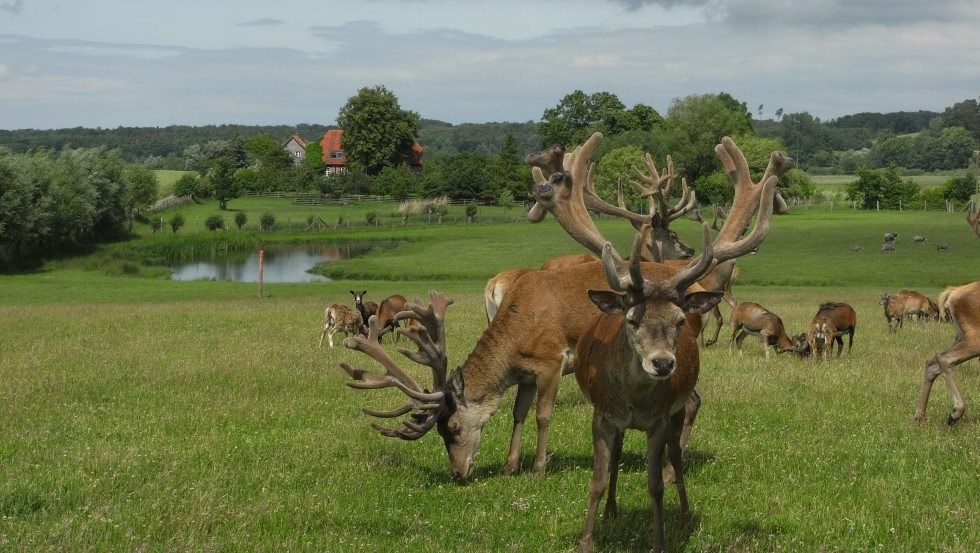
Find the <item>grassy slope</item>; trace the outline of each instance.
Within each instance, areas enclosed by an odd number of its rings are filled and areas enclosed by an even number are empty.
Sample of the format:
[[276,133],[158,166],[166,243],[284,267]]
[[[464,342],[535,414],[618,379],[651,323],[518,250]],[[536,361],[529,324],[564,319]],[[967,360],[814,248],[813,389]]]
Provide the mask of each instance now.
[[[371,366],[348,349],[315,349],[324,304],[349,299],[348,289],[363,286],[375,300],[394,291],[417,297],[433,286],[455,298],[448,323],[451,367],[460,363],[485,326],[481,295],[484,278],[507,266],[535,266],[547,257],[579,249],[551,222],[540,225],[464,225],[394,229],[414,239],[382,255],[340,262],[337,271],[385,277],[299,285],[269,284],[261,301],[253,284],[108,277],[97,271],[55,269],[40,273],[0,277],[0,421],[0,550],[367,551],[393,550],[562,551],[571,550],[581,529],[591,466],[588,408],[571,378],[564,382],[552,428],[548,474],[542,479],[499,477],[509,439],[512,390],[486,428],[474,482],[464,487],[448,483],[445,452],[437,436],[404,443],[374,435],[359,408],[395,404],[397,393],[352,391],[337,363]],[[687,453],[687,484],[698,524],[684,531],[676,529],[676,493],[666,491],[668,548],[684,551],[976,551],[980,543],[976,498],[980,493],[980,428],[975,417],[980,378],[974,362],[955,371],[968,405],[966,420],[953,429],[941,425],[950,400],[942,382],[937,382],[926,425],[910,422],[925,357],[949,344],[952,328],[934,323],[911,324],[898,333],[888,334],[877,300],[879,292],[910,286],[933,295],[948,284],[975,280],[980,274],[980,244],[959,216],[931,213],[808,212],[777,218],[760,255],[745,258],[735,295],[778,311],[792,332],[802,329],[820,301],[847,300],[859,313],[855,350],[841,361],[814,365],[784,355],[765,362],[759,342],[749,339],[741,356],[721,346],[704,350],[699,388],[705,402]],[[628,434],[618,520],[598,522],[599,550],[635,551],[649,548],[649,500],[644,482],[641,435]],[[876,251],[882,231],[900,232],[899,252],[886,256]],[[913,233],[954,244],[948,255],[910,242]],[[619,222],[601,221],[604,233],[625,248],[630,232]],[[530,424],[524,439],[524,467],[530,467],[534,430]],[[684,220],[674,225],[691,241],[695,225]],[[393,230],[349,232],[366,238]],[[850,244],[866,245],[859,255],[847,251]]]

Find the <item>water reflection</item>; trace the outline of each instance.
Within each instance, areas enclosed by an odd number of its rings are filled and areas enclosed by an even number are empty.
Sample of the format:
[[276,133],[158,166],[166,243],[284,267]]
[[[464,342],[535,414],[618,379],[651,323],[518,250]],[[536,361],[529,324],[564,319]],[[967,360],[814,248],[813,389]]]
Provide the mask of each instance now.
[[[330,280],[325,277],[308,272],[316,265],[341,259],[356,257],[377,248],[390,248],[396,246],[398,242],[360,242],[356,243],[339,243],[326,245],[272,246],[266,247],[264,255],[263,281],[269,283],[287,283],[320,282]],[[172,279],[185,281],[194,280],[213,280],[243,282],[258,282],[258,251],[247,254],[237,254],[219,255],[206,259],[192,261],[173,267]]]

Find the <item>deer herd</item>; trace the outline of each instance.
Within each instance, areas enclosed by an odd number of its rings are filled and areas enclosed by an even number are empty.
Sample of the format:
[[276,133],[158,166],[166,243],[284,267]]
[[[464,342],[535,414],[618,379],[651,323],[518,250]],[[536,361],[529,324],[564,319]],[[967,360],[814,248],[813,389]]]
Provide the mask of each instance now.
[[[760,337],[767,359],[771,350],[829,361],[835,341],[839,358],[846,334],[850,353],[858,317],[847,303],[829,302],[819,306],[807,330],[790,337],[779,316],[755,302],[736,302],[731,291],[738,258],[757,251],[769,232],[772,216],[786,208],[775,187],[779,177],[794,166],[793,160],[773,151],[763,177],[753,182],[745,156],[727,136],[714,148],[735,189],[733,203],[713,239],[710,226],[701,219],[701,255],[669,229],[669,223],[697,208],[695,195],[682,178],[679,201],[669,205],[676,180],[670,156],[661,172],[648,154],[629,185],[649,204],[646,214],[627,210],[621,184],[616,205],[605,202],[595,190],[592,155],[603,136],[597,132],[571,152],[559,146],[526,158],[532,168],[534,204],[527,215],[533,224],[551,214],[570,237],[588,250],[551,259],[538,269],[509,269],[491,278],[484,291],[488,325],[462,364],[449,371],[446,349],[445,316],[453,300],[430,291],[428,306],[392,294],[378,304],[363,301],[366,291],[352,291],[354,308],[338,303],[327,308],[320,340],[343,331],[345,347],[364,353],[385,369],[381,373],[340,364],[352,379],[346,385],[356,389],[396,388],[407,398],[402,406],[387,410],[363,408],[370,417],[399,420],[392,426],[371,423],[382,436],[416,441],[435,427],[448,452],[451,479],[462,481],[471,477],[485,424],[501,405],[507,390],[516,386],[511,440],[503,474],[518,471],[522,431],[533,403],[538,435],[531,475],[542,476],[547,465],[547,439],[562,375],[572,374],[592,408],[593,474],[588,486],[586,518],[578,549],[591,552],[599,502],[606,495],[604,517],[615,517],[617,476],[626,429],[642,430],[647,438],[648,488],[653,505],[653,551],[664,551],[664,480],[674,480],[682,522],[690,515],[681,460],[700,405],[697,385],[700,367],[699,350],[716,342],[723,322],[719,304],[723,300],[730,305],[733,333],[728,345],[739,349],[748,334]],[[923,317],[951,321],[956,329],[956,344],[927,361],[915,418],[922,421],[933,381],[941,373],[955,402],[947,422],[954,424],[966,409],[952,377],[952,367],[980,355],[980,282],[945,290],[935,302],[911,289],[881,296],[889,329],[896,332],[906,318]],[[590,211],[626,219],[637,230],[629,256],[624,259],[595,226]],[[419,384],[380,344],[385,333],[406,337],[418,351],[398,350],[407,358],[432,370],[432,385]],[[716,322],[713,337],[705,328],[712,319]]]

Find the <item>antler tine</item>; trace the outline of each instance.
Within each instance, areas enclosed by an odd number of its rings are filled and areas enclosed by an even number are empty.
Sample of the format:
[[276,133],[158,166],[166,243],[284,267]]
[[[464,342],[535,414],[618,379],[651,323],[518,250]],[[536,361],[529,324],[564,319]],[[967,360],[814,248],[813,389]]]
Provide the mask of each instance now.
[[697,205],[696,192],[689,187],[687,183],[686,178],[682,178],[682,194],[680,199],[674,207],[670,209],[667,216],[669,221],[672,221],[684,215],[692,210]]
[[610,242],[603,243],[602,260],[607,282],[612,289],[621,292],[625,292],[633,288],[640,292],[644,285],[644,279],[640,267],[642,248],[648,242],[647,237],[652,227],[646,223],[635,236],[629,263],[623,260]]
[[715,148],[725,170],[734,184],[735,194],[729,214],[715,240],[726,243],[735,241],[749,222],[755,209],[759,206],[763,185],[773,177],[777,178],[796,165],[794,161],[778,152],[771,153],[769,165],[760,183],[753,183],[749,171],[749,167],[744,155],[731,138],[725,136]]
[[586,181],[583,190],[583,198],[586,208],[609,215],[621,217],[627,219],[637,228],[649,222],[649,215],[635,213],[627,209],[624,202],[620,200],[620,207],[614,206],[602,200],[595,190],[594,179],[594,173],[595,163],[589,165]]
[[441,408],[444,395],[441,388],[434,392],[424,390],[404,371],[391,358],[382,348],[378,340],[379,328],[377,315],[369,317],[367,337],[349,337],[344,340],[345,347],[365,353],[385,367],[386,374],[380,374],[352,367],[346,363],[340,363],[341,368],[354,379],[346,385],[358,389],[376,389],[390,387],[398,388],[410,398],[408,402],[392,410],[384,411],[363,407],[362,411],[369,415],[381,418],[394,418],[415,411],[411,416],[422,424],[410,421],[402,421],[402,427],[394,429],[372,424],[375,429],[385,436],[413,440],[419,438],[434,426]]
[[768,234],[773,213],[773,208],[776,189],[777,177],[773,174],[762,185],[761,202],[759,206],[759,213],[755,228],[751,233],[740,240],[734,241],[721,241],[716,239],[714,256],[719,263],[745,255],[759,246]]
[[658,282],[650,282],[646,285],[647,291],[654,286],[679,294],[683,296],[685,290],[692,284],[700,279],[714,267],[716,260],[716,255],[714,251],[714,246],[711,241],[710,228],[707,223],[702,223],[702,229],[704,249],[701,256],[693,260],[683,269],[666,281]]
[[665,226],[669,222],[667,218],[668,212],[667,202],[673,187],[674,176],[672,158],[667,155],[667,169],[664,175],[660,174],[650,154],[646,153],[642,158],[649,174],[644,174],[634,165],[630,166],[631,171],[644,183],[649,184],[650,188],[644,187],[640,182],[630,179],[631,186],[640,196],[648,198],[651,217],[655,212],[661,214],[659,221],[660,226]]
[[453,300],[433,290],[429,292],[430,303],[428,308],[422,308],[420,299],[408,305],[409,309],[398,313],[394,317],[396,321],[411,319],[419,321],[421,326],[397,329],[397,332],[414,342],[419,349],[415,352],[399,348],[399,352],[417,363],[429,366],[433,372],[433,383],[434,389],[441,389],[445,385],[448,364],[446,350],[444,319],[448,306],[452,304]]

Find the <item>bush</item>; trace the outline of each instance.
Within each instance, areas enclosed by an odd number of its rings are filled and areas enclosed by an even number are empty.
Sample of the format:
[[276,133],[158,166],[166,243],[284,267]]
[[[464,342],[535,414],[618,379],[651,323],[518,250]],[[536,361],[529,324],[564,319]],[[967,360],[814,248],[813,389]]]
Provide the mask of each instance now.
[[169,221],[169,224],[174,234],[185,224],[184,216],[178,213],[173,216]]
[[375,224],[377,220],[377,216],[376,212],[372,211],[368,211],[365,215],[366,220],[368,224],[369,225],[373,225]]
[[478,211],[478,207],[476,203],[471,202],[466,205],[465,211],[467,218],[467,222],[472,222],[474,218]]
[[211,215],[206,219],[205,224],[209,231],[213,231],[221,229],[224,229],[224,218],[219,215]]
[[276,222],[276,219],[274,214],[270,212],[266,212],[261,215],[260,220],[260,225],[262,230],[271,230],[274,226]]
[[240,231],[244,227],[247,222],[248,218],[246,213],[240,211],[235,214],[234,221],[237,227]]

